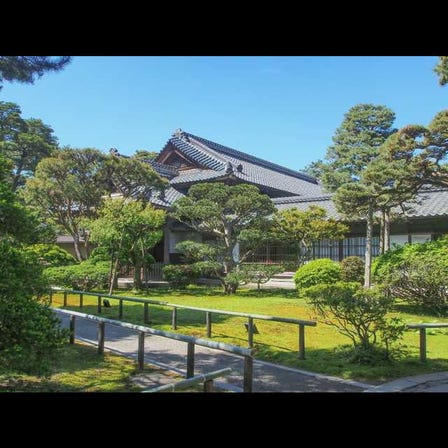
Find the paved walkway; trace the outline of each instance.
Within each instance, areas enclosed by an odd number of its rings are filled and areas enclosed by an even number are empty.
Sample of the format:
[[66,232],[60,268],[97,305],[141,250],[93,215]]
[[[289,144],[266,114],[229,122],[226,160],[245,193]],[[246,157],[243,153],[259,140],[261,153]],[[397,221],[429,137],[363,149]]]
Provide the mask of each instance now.
[[[253,388],[254,392],[361,392],[371,385],[308,372],[256,360],[254,364],[254,379]],[[243,358],[232,354],[203,347],[195,346],[195,373],[203,373],[227,367],[232,367],[232,373],[216,383],[220,387],[234,391],[242,391],[243,383]],[[159,366],[184,375],[186,374],[186,357],[187,345],[182,342],[148,334],[145,341],[145,362]],[[105,347],[110,350],[133,358],[137,357],[138,338],[136,333],[128,329],[110,325],[106,325]],[[78,318],[76,322],[76,337],[84,341],[96,344],[98,327],[96,323]],[[63,327],[68,327],[68,318],[65,314],[61,318]]]
[[[448,372],[417,376],[404,378],[377,386],[338,378],[255,360],[254,365],[254,375],[253,392],[448,392]],[[233,391],[241,392],[243,384],[243,361],[242,357],[221,351],[195,346],[195,373],[203,373],[227,367],[232,367],[232,373],[216,383],[217,386]],[[147,334],[145,342],[145,362],[184,375],[186,374],[186,355],[187,347],[185,343],[167,338]],[[129,329],[110,325],[106,325],[106,338],[105,347],[114,352],[137,359],[138,334]],[[98,325],[93,322],[78,318],[76,322],[76,338],[96,345]],[[68,316],[60,315],[63,327],[68,327]]]

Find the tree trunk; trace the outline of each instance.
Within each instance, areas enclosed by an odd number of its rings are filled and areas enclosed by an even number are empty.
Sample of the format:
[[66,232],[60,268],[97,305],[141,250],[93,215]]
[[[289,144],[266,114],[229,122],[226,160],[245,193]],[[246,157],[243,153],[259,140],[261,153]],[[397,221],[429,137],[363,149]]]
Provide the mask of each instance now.
[[390,217],[390,210],[387,210],[385,214],[384,231],[384,250],[385,252],[389,250],[390,248],[390,230],[391,226]]
[[367,220],[366,227],[366,238],[365,259],[364,288],[370,288],[371,284],[371,271],[372,249],[372,244],[373,222],[373,207],[372,203],[369,203],[368,211],[366,219]]
[[80,250],[79,238],[77,236],[73,235],[72,234],[74,244],[74,248],[77,260],[80,262],[84,261]]
[[133,284],[134,289],[141,290],[142,288],[142,278],[141,274],[142,268],[142,263],[141,259],[135,261],[134,265],[134,269]]
[[379,250],[380,254],[384,254],[385,250],[385,245],[384,232],[385,226],[384,228],[385,220],[385,211],[383,210],[381,211],[380,224],[379,243]]
[[117,286],[118,282],[118,277],[117,273],[118,269],[119,261],[118,255],[115,261],[112,273],[112,275],[109,290],[109,294],[110,296],[113,292],[113,289]]

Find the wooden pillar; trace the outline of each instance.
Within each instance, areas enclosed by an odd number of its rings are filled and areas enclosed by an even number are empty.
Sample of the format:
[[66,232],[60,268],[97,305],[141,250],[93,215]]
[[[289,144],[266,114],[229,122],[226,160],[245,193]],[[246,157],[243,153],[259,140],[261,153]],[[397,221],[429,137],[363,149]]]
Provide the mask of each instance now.
[[426,363],[426,328],[421,328],[419,329],[420,335],[420,361],[424,363],[425,361]]
[[209,381],[204,381],[203,388],[203,392],[205,393],[209,393],[213,392],[213,380],[207,380]]
[[210,312],[206,312],[206,337],[211,338],[212,332],[212,313]]
[[145,302],[147,303],[144,303],[144,323],[150,323],[149,312],[149,303]]
[[301,324],[299,324],[299,359],[305,360],[305,325]]
[[194,376],[195,362],[195,358],[194,360],[195,354],[195,344],[193,343],[188,343],[187,354],[187,378],[190,378]]
[[63,300],[63,306],[66,307],[67,305],[67,291],[64,291]]
[[69,338],[69,342],[70,344],[74,344],[75,336],[75,317],[76,316],[72,315],[70,317],[70,321]]
[[80,309],[84,308],[83,307],[83,298],[84,294],[82,293],[80,293],[79,304]]
[[119,319],[122,319],[123,317],[123,301],[121,298],[119,301]]
[[99,322],[98,327],[98,352],[99,354],[103,354],[104,352],[105,332],[105,323],[103,322]]
[[49,303],[52,304],[53,300],[53,292],[54,291],[50,290],[49,295]]
[[144,351],[145,343],[145,335],[144,331],[139,333],[138,342],[138,369],[143,371],[144,367],[144,357],[145,349]]
[[171,231],[170,230],[169,221],[168,221],[163,228],[164,240],[164,252],[163,261],[165,264],[169,264],[170,262],[169,244]]
[[175,306],[172,311],[172,328],[173,330],[177,330],[177,309]]
[[250,348],[253,348],[253,318],[249,317],[248,320],[248,343]]
[[252,356],[245,356],[244,359],[244,372],[243,387],[243,391],[247,393],[251,393],[253,388],[253,360]]
[[97,308],[97,312],[100,313],[101,313],[102,309],[101,301],[101,297],[99,295],[98,297]]

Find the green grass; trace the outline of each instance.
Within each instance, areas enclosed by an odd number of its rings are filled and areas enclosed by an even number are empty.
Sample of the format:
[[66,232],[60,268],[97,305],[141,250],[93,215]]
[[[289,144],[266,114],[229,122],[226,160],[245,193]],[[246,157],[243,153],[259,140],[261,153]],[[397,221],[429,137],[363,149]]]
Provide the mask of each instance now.
[[[418,350],[419,338],[418,330],[406,331],[403,341],[408,351],[406,356],[396,362],[375,366],[366,366],[348,362],[345,352],[340,347],[351,343],[349,339],[339,334],[337,330],[318,321],[317,327],[306,327],[306,360],[298,360],[298,329],[296,325],[268,321],[256,320],[256,325],[259,331],[255,336],[255,356],[260,359],[276,363],[341,377],[374,383],[380,383],[397,377],[448,370],[448,331],[444,329],[428,331],[427,344],[428,363],[424,364],[420,363]],[[191,287],[185,290],[174,290],[154,288],[142,293],[120,292],[116,294],[132,297],[144,297],[184,305],[287,317],[318,320],[304,300],[297,298],[297,293],[293,290],[263,290],[259,292],[255,290],[242,289],[235,295],[225,296],[217,288]],[[245,318],[221,315],[213,315],[212,339],[247,347],[247,334],[244,326]],[[205,337],[205,316],[203,312],[178,309],[178,332],[199,337]],[[150,327],[171,331],[171,308],[150,305]],[[413,307],[401,304],[394,315],[400,315],[407,323],[438,321],[448,323],[448,319],[437,318],[426,313],[420,313]],[[123,320],[143,325],[143,304],[124,302],[123,309]],[[96,314],[97,297],[85,296],[83,312]],[[111,308],[103,308],[102,316],[117,319],[118,315],[118,301],[110,299]],[[68,295],[68,309],[79,310],[79,295]],[[62,306],[62,294],[55,294],[54,299],[54,306]]]
[[[125,392],[140,391],[141,389],[130,382],[130,377],[136,373],[136,363],[130,359],[107,352],[103,355],[98,355],[96,348],[82,344],[67,345],[61,349],[52,375],[48,378],[43,378],[31,375],[19,374],[14,374],[7,372],[0,372],[0,392]],[[149,373],[156,370],[147,367],[144,373]]]

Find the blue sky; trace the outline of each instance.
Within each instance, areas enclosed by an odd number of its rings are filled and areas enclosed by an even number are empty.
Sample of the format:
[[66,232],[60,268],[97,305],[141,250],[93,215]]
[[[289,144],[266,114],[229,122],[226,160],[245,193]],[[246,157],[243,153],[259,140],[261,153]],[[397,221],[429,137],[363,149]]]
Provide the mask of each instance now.
[[179,128],[271,161],[299,170],[312,161],[323,158],[333,135],[348,109],[358,103],[384,104],[396,112],[396,127],[417,123],[426,125],[437,112],[448,107],[448,87],[440,87],[433,69],[437,57],[278,57],[75,57],[63,72],[45,75],[33,85],[5,83],[0,93],[0,100],[16,102],[21,106],[24,117],[40,118],[54,129],[61,145],[69,145],[76,148],[93,147],[106,151],[113,146],[126,155],[138,149],[161,150],[175,129]]

